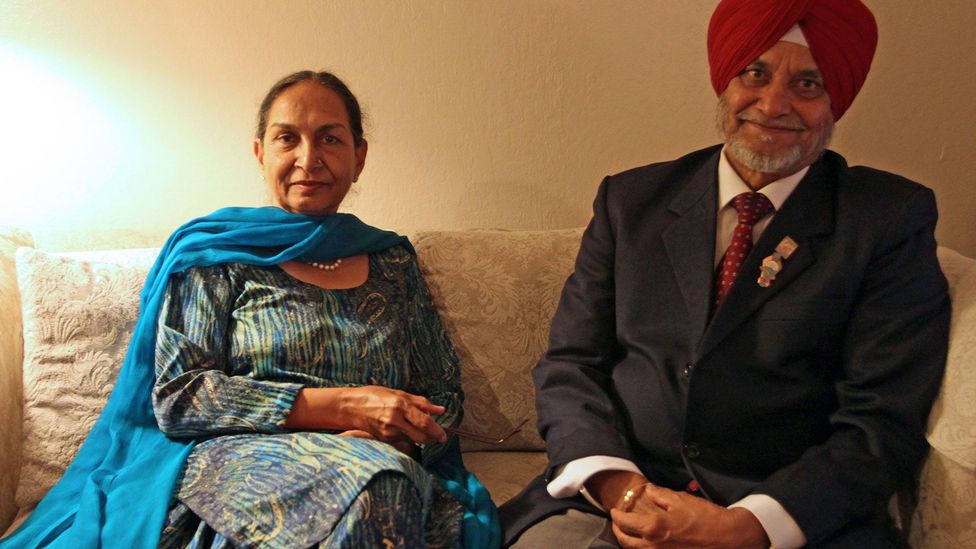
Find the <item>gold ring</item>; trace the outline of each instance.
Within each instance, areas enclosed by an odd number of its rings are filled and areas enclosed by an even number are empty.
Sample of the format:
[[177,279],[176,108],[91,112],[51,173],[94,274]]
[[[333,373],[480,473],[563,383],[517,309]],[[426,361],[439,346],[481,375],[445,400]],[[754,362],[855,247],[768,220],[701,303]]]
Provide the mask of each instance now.
[[621,508],[623,512],[631,512],[636,503],[637,497],[652,483],[645,483],[627,490],[622,500],[622,504]]

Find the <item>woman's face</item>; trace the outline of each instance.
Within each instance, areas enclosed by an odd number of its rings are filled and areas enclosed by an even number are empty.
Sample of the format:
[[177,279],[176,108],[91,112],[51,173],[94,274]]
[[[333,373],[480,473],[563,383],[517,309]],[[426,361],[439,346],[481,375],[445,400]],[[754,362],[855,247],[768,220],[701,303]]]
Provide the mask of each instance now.
[[335,213],[351,186],[363,169],[367,150],[366,141],[357,147],[354,143],[347,111],[340,97],[330,89],[311,81],[303,81],[291,86],[279,94],[269,109],[267,126],[263,137],[254,141],[254,153],[276,205],[290,212],[308,215],[323,215]]

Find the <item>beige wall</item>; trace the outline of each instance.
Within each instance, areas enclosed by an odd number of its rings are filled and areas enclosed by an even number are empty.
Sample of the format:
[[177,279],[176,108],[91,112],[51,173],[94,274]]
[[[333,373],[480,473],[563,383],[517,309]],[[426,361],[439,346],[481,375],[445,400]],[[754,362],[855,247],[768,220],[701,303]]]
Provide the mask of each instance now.
[[[703,40],[712,0],[572,1],[297,1],[1,0],[0,5],[0,59],[7,124],[0,142],[0,222],[43,228],[115,227],[167,231],[188,218],[227,205],[254,205],[265,199],[250,151],[253,115],[264,91],[278,77],[301,68],[330,68],[348,81],[370,115],[370,151],[365,172],[347,208],[371,223],[400,230],[467,227],[552,228],[585,224],[595,187],[603,176],[636,165],[665,160],[716,141]],[[858,100],[839,125],[834,147],[851,161],[897,172],[935,188],[942,214],[939,241],[976,257],[976,154],[975,49],[976,4],[968,0],[869,0],[880,24],[881,39],[872,74]]]

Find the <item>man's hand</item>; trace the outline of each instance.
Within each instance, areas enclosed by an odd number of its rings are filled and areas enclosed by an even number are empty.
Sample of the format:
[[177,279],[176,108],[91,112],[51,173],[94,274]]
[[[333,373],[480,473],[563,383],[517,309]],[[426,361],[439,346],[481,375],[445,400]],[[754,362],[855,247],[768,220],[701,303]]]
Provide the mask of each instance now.
[[620,505],[625,494],[628,490],[649,482],[643,475],[627,471],[611,470],[598,472],[590,477],[585,483],[588,491],[600,504],[603,510],[607,511]]
[[727,509],[684,492],[677,492],[648,484],[638,497],[633,512],[624,512],[616,508],[611,510],[612,529],[620,546],[626,549],[635,548],[701,547],[714,548],[769,548],[769,541],[762,526],[750,511],[740,508]]

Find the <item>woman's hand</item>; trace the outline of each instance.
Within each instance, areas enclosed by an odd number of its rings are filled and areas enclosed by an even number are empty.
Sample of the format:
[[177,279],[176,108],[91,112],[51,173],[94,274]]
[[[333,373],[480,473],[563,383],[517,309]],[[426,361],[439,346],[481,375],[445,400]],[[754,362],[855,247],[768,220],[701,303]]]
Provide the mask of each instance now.
[[447,441],[447,434],[430,416],[444,413],[445,408],[432,403],[424,397],[397,390],[379,386],[365,386],[344,388],[304,388],[300,390],[284,426],[291,429],[327,429],[364,431],[377,440],[388,442],[409,441],[415,444],[426,444]]
[[342,412],[351,419],[352,427],[373,434],[379,441],[392,442],[407,439],[416,444],[427,444],[437,442],[446,442],[447,434],[430,416],[444,414],[445,408],[432,403],[424,397],[379,386],[366,386],[346,389],[342,401]]

